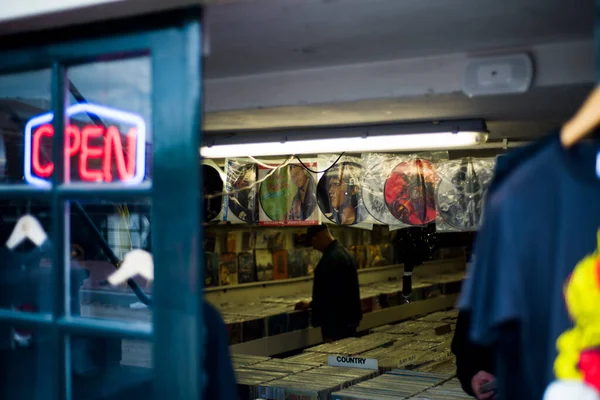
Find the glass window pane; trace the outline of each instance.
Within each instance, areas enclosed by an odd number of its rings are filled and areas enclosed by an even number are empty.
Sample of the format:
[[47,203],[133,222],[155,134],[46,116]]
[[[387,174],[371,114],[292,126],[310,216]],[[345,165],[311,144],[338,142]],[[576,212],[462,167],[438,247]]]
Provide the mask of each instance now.
[[56,364],[52,357],[53,342],[49,331],[5,324],[0,324],[0,399],[9,399],[30,400],[43,398],[48,392],[53,390],[55,379]]
[[[53,249],[50,237],[52,231],[51,208],[47,202],[16,200],[0,200],[0,307],[6,309],[12,309],[30,312],[51,312],[52,296],[51,276],[52,256]],[[42,236],[39,243],[27,239],[19,234],[20,230],[19,226],[24,223],[37,224],[37,230],[45,232],[46,238]],[[34,216],[35,221],[25,219],[27,215]],[[76,275],[78,271],[72,271]]]
[[[149,199],[126,203],[100,202],[71,203],[70,235],[71,263],[71,271],[82,269],[90,275],[83,283],[78,296],[81,305],[80,312],[83,317],[136,321],[151,323],[151,309],[144,305],[152,293],[152,282],[141,274],[132,274],[131,279],[135,282],[134,289],[126,283],[112,284],[108,280],[117,270],[114,261],[124,262],[123,269],[127,264],[126,257],[132,250],[143,250],[149,258],[151,254],[151,204]],[[71,313],[77,313],[73,308]],[[73,289],[72,296],[76,296]]]
[[141,57],[79,65],[68,70],[69,85],[69,106],[67,110],[69,122],[66,132],[68,140],[66,147],[68,158],[66,180],[70,182],[137,183],[150,179],[150,171],[146,164],[150,159],[148,151],[152,142],[151,119],[151,102],[150,57]]
[[[36,152],[32,153],[32,131],[27,129],[29,121],[38,116],[48,113],[51,108],[51,74],[49,70],[40,70],[7,75],[0,75],[0,183],[23,183],[30,180],[32,167],[34,165],[48,169],[47,163],[51,158],[51,149],[46,141],[37,143]],[[29,137],[27,145],[24,138]]]
[[118,338],[107,338],[91,336],[74,336],[70,340],[72,359],[71,363],[72,383],[72,400],[119,399],[137,399],[152,398],[152,347],[150,341],[136,340],[125,340]]

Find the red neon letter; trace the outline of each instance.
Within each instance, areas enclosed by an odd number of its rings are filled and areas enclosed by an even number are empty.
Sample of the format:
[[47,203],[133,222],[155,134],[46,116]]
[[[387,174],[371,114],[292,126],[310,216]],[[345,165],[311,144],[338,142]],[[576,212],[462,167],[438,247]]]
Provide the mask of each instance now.
[[81,152],[79,160],[79,174],[82,180],[90,182],[101,181],[103,177],[102,170],[88,170],[88,159],[93,158],[102,158],[104,152],[102,147],[91,147],[88,140],[102,137],[103,131],[103,127],[93,126],[87,126],[82,130],[81,147]]
[[65,152],[65,156],[68,160],[75,155],[79,149],[81,145],[81,134],[77,126],[70,125],[66,128],[67,138],[64,140],[68,140],[66,144]]
[[119,177],[122,181],[126,181],[132,179],[135,172],[136,150],[136,140],[137,132],[136,128],[131,128],[127,135],[127,161],[125,161],[125,153],[122,144],[119,131],[116,127],[112,126],[108,128],[105,139],[104,158],[103,167],[104,179],[107,183],[112,181],[112,160],[115,160]]
[[31,160],[34,174],[39,177],[46,178],[52,174],[54,169],[54,165],[51,161],[45,165],[41,165],[40,157],[41,155],[41,141],[42,137],[46,136],[51,138],[54,133],[53,126],[50,124],[44,124],[35,131],[33,135],[31,154]]
[[71,176],[71,159],[78,151],[81,145],[81,134],[79,129],[74,125],[68,125],[66,128],[65,142],[64,163],[64,168],[65,182],[70,182]]

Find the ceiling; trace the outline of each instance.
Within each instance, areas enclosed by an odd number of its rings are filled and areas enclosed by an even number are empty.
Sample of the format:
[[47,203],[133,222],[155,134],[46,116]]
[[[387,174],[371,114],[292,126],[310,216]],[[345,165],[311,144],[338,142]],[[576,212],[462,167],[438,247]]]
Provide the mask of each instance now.
[[[335,66],[360,66],[390,60],[419,59],[426,63],[429,57],[459,54],[463,57],[506,51],[528,51],[535,45],[594,39],[594,0],[503,0],[254,0],[208,6],[206,23],[210,46],[205,69],[208,81],[231,81],[233,89],[224,96],[236,104],[236,87],[244,91],[242,82],[282,74],[293,79],[292,71],[318,71]],[[594,81],[576,83],[550,82],[543,87],[535,83],[527,93],[521,94],[483,97],[470,99],[461,92],[435,92],[406,96],[400,94],[378,99],[371,96],[351,101],[336,101],[311,103],[300,99],[294,104],[260,106],[258,99],[263,93],[256,90],[256,105],[209,112],[205,115],[205,130],[217,135],[221,131],[284,128],[457,118],[486,118],[492,138],[529,138],[538,136],[561,124],[576,111],[592,87]],[[271,83],[274,87],[264,93],[284,93],[276,96],[284,98],[289,85]],[[342,90],[324,81],[315,84],[334,94]],[[441,79],[433,64],[429,72],[432,82]],[[579,69],[561,71],[556,75],[581,74]],[[589,57],[589,64],[582,67],[594,71],[593,58]],[[390,76],[389,87],[397,85],[398,79]],[[553,63],[552,58],[546,58],[544,69]],[[339,73],[344,74],[346,69],[340,67]]]
[[539,136],[556,127],[576,111],[591,89],[592,85],[583,84],[578,86],[541,88],[533,90],[526,95],[522,94],[486,97],[471,99],[460,93],[453,94],[391,100],[374,100],[311,106],[287,107],[278,107],[254,110],[244,110],[210,113],[205,116],[205,126],[208,131],[256,130],[289,127],[302,127],[355,124],[465,118],[482,118],[486,120],[491,133],[490,138],[523,138]]
[[[57,14],[45,14],[27,19],[0,23],[0,33],[70,23],[75,16],[80,21],[103,19],[190,4],[213,3],[206,7],[205,28],[207,49],[205,63],[206,88],[204,129],[212,134],[233,130],[251,130],[458,118],[486,118],[492,137],[534,137],[563,122],[576,111],[595,82],[596,72],[595,57],[589,56],[594,48],[594,0],[220,0],[86,0],[82,3],[72,0],[59,0],[79,9]],[[530,90],[521,94],[469,98],[462,93],[460,84],[464,61],[468,56],[522,51],[530,53],[534,59],[536,77]],[[140,62],[127,70],[121,66],[111,74],[111,80],[133,93],[148,93],[150,88],[138,83],[141,77],[150,76],[149,65]],[[83,77],[78,84],[88,97],[94,98],[94,83],[97,79],[88,69],[89,83]],[[569,46],[578,41],[588,41],[590,46]],[[542,49],[549,44],[558,44],[554,50]],[[572,52],[559,51],[562,44]],[[82,4],[102,4],[84,8]],[[128,95],[121,100],[131,104]],[[0,22],[6,13],[0,10]]]
[[294,69],[316,68],[325,66],[393,59],[419,57],[460,52],[468,53],[518,47],[541,43],[588,38],[593,37],[593,0],[336,0],[257,0],[208,6],[206,20],[210,42],[210,54],[206,63],[207,78],[236,76]]

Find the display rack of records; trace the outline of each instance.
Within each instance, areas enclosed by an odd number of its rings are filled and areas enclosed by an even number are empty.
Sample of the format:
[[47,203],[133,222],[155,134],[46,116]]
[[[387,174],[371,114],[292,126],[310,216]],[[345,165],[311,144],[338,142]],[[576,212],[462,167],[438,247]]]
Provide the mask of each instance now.
[[[457,315],[455,310],[437,312],[407,321],[374,329],[373,333],[357,338],[350,338],[309,348],[302,353],[283,359],[272,359],[261,357],[233,355],[232,360],[243,399],[288,399],[292,398],[309,399],[359,400],[416,399],[464,399],[461,389],[452,379],[455,375],[456,366],[454,357],[450,351],[450,344]],[[326,366],[329,355],[351,355],[378,360],[379,371]],[[272,304],[283,305],[287,301],[271,298]],[[450,325],[450,332],[436,328]]]
[[409,371],[394,370],[370,380],[360,383],[349,388],[332,394],[331,400],[375,400],[404,399],[424,392],[433,387],[442,383],[447,378],[442,375]]
[[[230,344],[236,344],[271,336],[308,328],[310,324],[309,311],[295,311],[295,305],[300,302],[310,302],[312,293],[294,293],[286,296],[263,298],[253,303],[235,304],[220,307],[220,311],[230,331]],[[362,310],[364,314],[386,308],[400,305],[406,303],[402,293],[402,282],[389,282],[385,281],[362,285],[360,289]],[[463,277],[463,273],[455,273],[439,274],[435,279],[424,281],[415,278],[413,282],[413,296],[411,300],[420,300],[444,294],[458,293]],[[452,321],[456,314],[446,314],[442,316],[428,317],[435,320],[428,320],[413,321],[409,324],[389,326],[390,332],[385,331],[383,327],[378,330],[393,335],[409,335],[417,333],[423,336],[435,336],[441,334],[435,331]],[[231,273],[230,265],[235,264],[235,260],[228,258],[221,264],[221,270],[230,280],[239,279],[246,274],[242,269],[237,269],[235,274]],[[231,264],[224,262],[232,260]]]
[[379,372],[366,370],[323,366],[318,368],[306,371],[296,374],[261,385],[257,388],[258,397],[276,400],[285,400],[295,398],[302,399],[329,400],[331,393],[352,386],[376,376]]
[[469,400],[473,398],[464,393],[461,387],[460,383],[457,379],[453,379],[448,382],[430,389],[429,389],[418,395],[409,399],[414,400]]

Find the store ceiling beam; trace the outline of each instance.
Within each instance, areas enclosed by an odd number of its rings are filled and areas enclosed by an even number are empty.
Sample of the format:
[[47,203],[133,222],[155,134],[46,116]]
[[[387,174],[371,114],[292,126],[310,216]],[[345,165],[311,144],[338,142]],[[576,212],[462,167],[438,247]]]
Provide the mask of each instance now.
[[[462,93],[462,80],[467,54],[458,53],[439,56],[343,65],[338,66],[213,79],[206,80],[207,113],[235,110],[256,109],[279,107],[322,105],[370,100],[416,98],[423,97],[432,98],[436,96]],[[534,87],[567,86],[595,82],[595,64],[594,41],[587,40],[532,46],[529,50],[533,56],[536,69]]]

